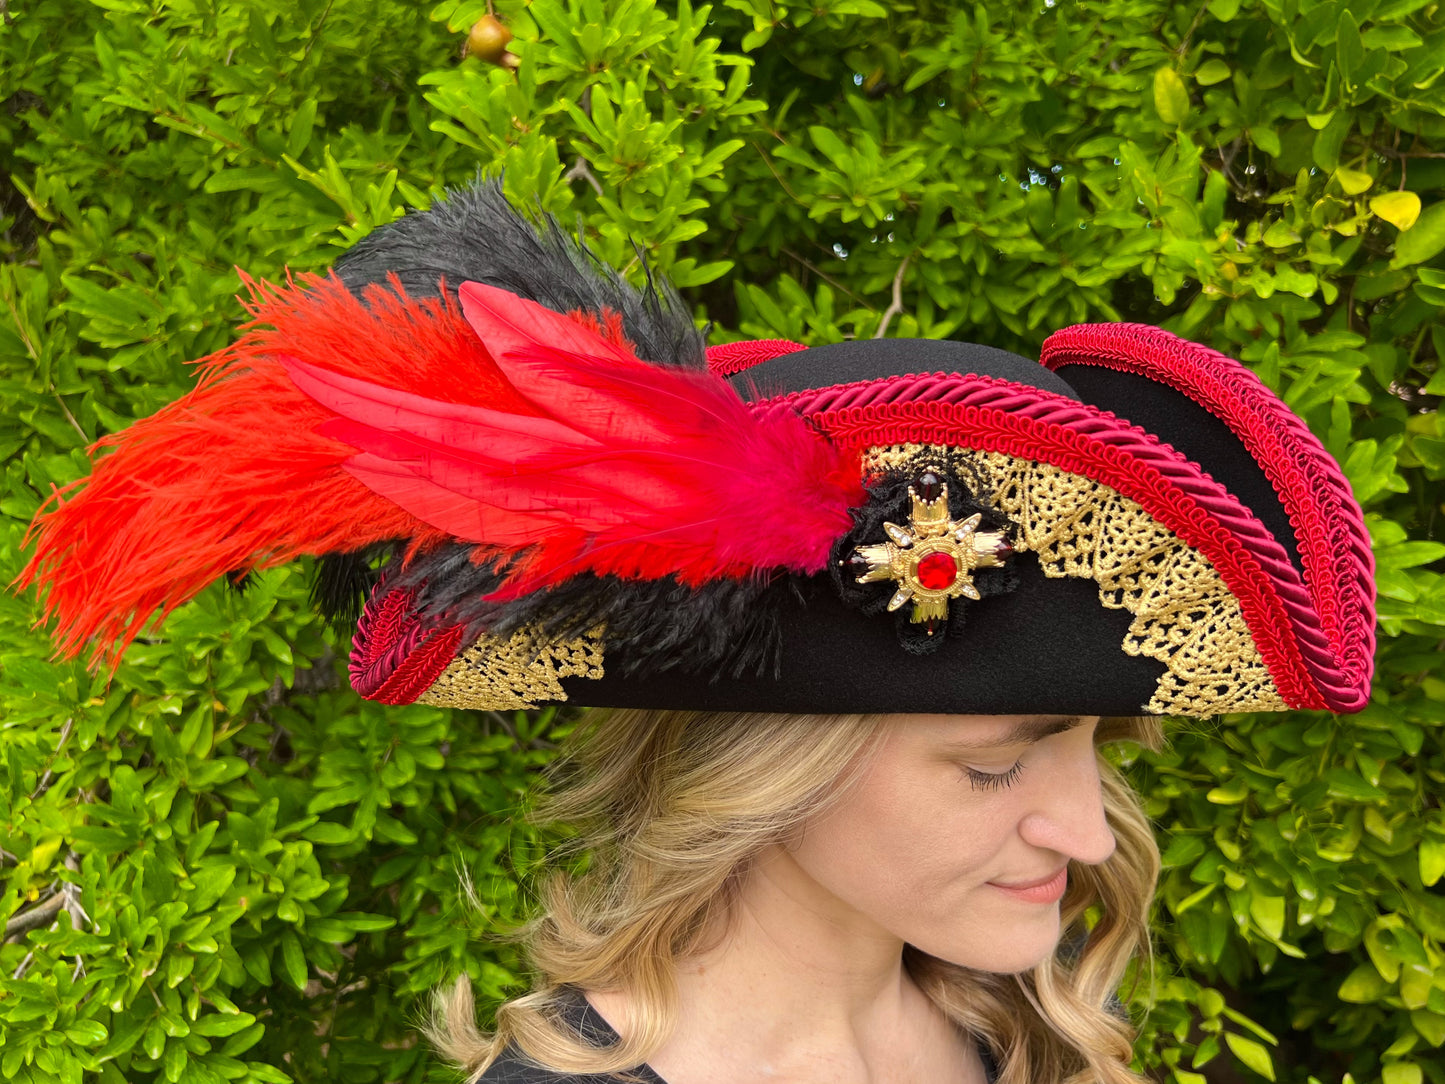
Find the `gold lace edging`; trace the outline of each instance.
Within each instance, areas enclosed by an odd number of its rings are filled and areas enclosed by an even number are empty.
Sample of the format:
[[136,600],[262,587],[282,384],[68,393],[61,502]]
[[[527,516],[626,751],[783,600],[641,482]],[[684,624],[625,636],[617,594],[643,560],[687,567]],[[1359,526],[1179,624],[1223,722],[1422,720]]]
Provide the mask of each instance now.
[[598,627],[575,639],[546,643],[522,630],[506,638],[482,636],[456,658],[417,701],[440,706],[492,710],[532,709],[541,704],[568,700],[560,680],[567,677],[602,678],[603,672],[602,629]]
[[[1015,550],[1034,553],[1046,577],[1093,579],[1104,607],[1125,610],[1134,617],[1120,647],[1126,654],[1156,659],[1166,667],[1151,698],[1141,709],[1152,714],[1202,716],[1228,712],[1286,710],[1286,705],[1268,672],[1236,600],[1208,559],[1150,516],[1141,506],[1100,482],[1044,464],[1003,454],[905,443],[871,449],[866,460],[871,469],[913,468],[928,460],[974,475],[981,494],[1016,526]],[[442,706],[498,710],[524,709],[567,700],[562,678],[603,676],[603,630],[599,627],[575,639],[548,643],[523,630],[507,637],[481,637],[454,660],[418,701]]]
[[1121,647],[1126,654],[1153,658],[1167,667],[1144,711],[1166,715],[1203,716],[1227,712],[1287,710],[1246,624],[1238,602],[1207,558],[1150,516],[1141,506],[1100,482],[1049,465],[994,452],[914,444],[871,448],[867,459],[874,469],[909,467],[931,458],[973,472],[991,503],[1017,526],[1016,550],[1034,552],[1046,577],[1093,579],[1103,607],[1127,610],[1134,617]]

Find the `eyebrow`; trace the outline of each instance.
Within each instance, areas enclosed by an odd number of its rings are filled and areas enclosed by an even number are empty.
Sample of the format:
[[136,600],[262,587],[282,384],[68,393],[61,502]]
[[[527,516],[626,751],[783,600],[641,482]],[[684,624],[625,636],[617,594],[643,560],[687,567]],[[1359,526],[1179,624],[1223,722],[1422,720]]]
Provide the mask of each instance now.
[[950,747],[956,749],[975,749],[1037,742],[1046,737],[1072,729],[1081,723],[1083,716],[1074,715],[1065,717],[1049,716],[1037,716],[1021,720],[1001,737],[987,737],[965,738],[949,742]]

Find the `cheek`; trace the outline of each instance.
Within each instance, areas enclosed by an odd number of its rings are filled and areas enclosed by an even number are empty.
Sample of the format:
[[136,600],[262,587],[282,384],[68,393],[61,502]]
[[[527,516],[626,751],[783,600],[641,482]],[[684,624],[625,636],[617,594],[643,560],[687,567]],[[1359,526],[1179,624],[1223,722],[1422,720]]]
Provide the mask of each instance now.
[[1000,873],[996,859],[1012,831],[1006,801],[979,802],[971,796],[968,783],[946,765],[930,778],[898,781],[874,774],[862,780],[842,804],[808,826],[793,852],[794,859],[811,877],[839,899],[903,936],[900,927],[957,914],[968,892]]
[[1027,970],[1054,950],[1059,932],[1058,908],[1018,904],[985,883],[1017,869],[1018,827],[1022,809],[1014,793],[980,794],[946,768],[949,778],[923,781],[913,777],[891,786],[887,777],[865,779],[841,804],[809,826],[789,852],[797,866],[849,913],[860,915],[890,935],[938,959],[982,971],[1009,973]]

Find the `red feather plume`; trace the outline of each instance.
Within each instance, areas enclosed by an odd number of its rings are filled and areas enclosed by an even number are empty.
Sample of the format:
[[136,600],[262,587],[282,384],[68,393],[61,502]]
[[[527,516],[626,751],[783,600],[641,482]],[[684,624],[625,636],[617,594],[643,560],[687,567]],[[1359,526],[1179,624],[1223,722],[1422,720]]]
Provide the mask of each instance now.
[[199,387],[179,401],[96,445],[103,454],[89,479],[57,494],[31,527],[36,549],[19,582],[46,584],[45,608],[61,655],[74,656],[94,637],[96,658],[114,661],[157,611],[162,617],[224,573],[265,569],[300,555],[356,550],[381,540],[410,539],[412,553],[454,538],[478,544],[478,556],[511,558],[510,578],[496,598],[512,598],[583,571],[637,578],[677,577],[690,584],[781,569],[817,573],[863,495],[857,455],[835,447],[796,416],[756,416],[724,381],[703,372],[661,367],[638,360],[613,321],[586,314],[565,316],[500,290],[468,282],[461,287],[463,313],[447,300],[412,301],[394,288],[370,287],[364,304],[335,279],[312,278],[301,289],[252,284],[251,321],[239,342],[202,362]]

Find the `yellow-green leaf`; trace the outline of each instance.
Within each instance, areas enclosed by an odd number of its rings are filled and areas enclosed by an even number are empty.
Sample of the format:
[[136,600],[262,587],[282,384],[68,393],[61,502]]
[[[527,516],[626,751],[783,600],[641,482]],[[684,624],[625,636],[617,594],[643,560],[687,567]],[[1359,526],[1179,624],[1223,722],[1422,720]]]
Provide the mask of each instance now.
[[1340,1000],[1357,1004],[1366,1004],[1379,1000],[1391,987],[1372,963],[1362,963],[1344,980],[1338,990],[1337,995]]
[[1401,1000],[1407,1009],[1413,1010],[1425,1008],[1433,985],[1434,973],[1431,967],[1412,964],[1407,967],[1402,967],[1400,976],[1399,993]]
[[1373,177],[1366,172],[1340,167],[1336,172],[1335,176],[1345,194],[1350,195],[1357,195],[1369,189],[1373,183]]
[[1285,918],[1285,900],[1279,896],[1271,896],[1254,893],[1250,897],[1249,911],[1251,916],[1262,931],[1271,939],[1278,940],[1283,936]]
[[1375,196],[1370,201],[1370,209],[1372,213],[1403,231],[1410,229],[1419,217],[1422,204],[1417,194],[1407,191],[1394,191]]
[[1384,1066],[1382,1070],[1383,1084],[1421,1084],[1423,1077],[1422,1071],[1419,1065],[1413,1062],[1395,1062]]
[[1166,66],[1157,70],[1154,77],[1153,92],[1154,102],[1157,113],[1166,124],[1179,125],[1187,118],[1190,107],[1188,92],[1180,75],[1171,67]]
[[1418,1010],[1411,1013],[1411,1020],[1416,1031],[1434,1046],[1438,1047],[1445,1043],[1445,1016],[1425,1010]]
[[1445,842],[1431,838],[1422,839],[1419,847],[1418,858],[1421,881],[1426,887],[1433,886],[1445,873]]
[[1230,77],[1231,70],[1226,62],[1216,58],[1207,61],[1199,66],[1194,73],[1194,77],[1197,83],[1204,86],[1210,86],[1221,82]]
[[1250,1069],[1271,1081],[1276,1079],[1271,1057],[1267,1048],[1262,1044],[1250,1038],[1230,1032],[1225,1034],[1225,1040],[1230,1050],[1240,1062]]

